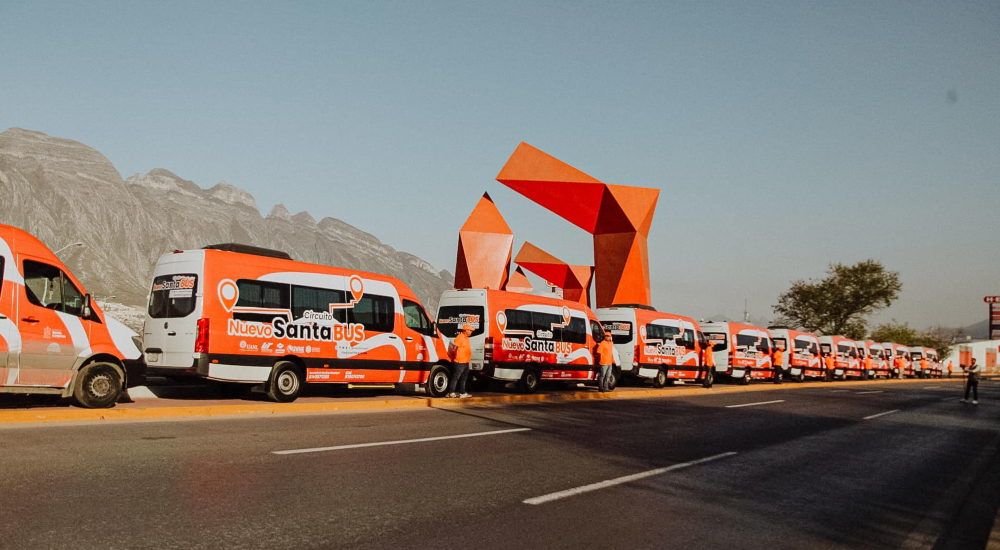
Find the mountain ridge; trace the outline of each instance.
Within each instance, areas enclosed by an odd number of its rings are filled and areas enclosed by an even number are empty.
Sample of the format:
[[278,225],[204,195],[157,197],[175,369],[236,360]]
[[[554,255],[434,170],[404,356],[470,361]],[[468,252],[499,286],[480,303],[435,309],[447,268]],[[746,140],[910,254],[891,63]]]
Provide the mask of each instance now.
[[211,243],[236,242],[286,251],[296,260],[391,275],[407,283],[430,311],[434,311],[442,291],[452,287],[454,277],[447,271],[438,271],[418,256],[392,248],[373,235],[331,216],[317,221],[307,211],[292,214],[279,202],[265,218],[252,194],[223,180],[206,189],[164,167],[124,178],[104,154],[79,142],[17,127],[0,132],[0,222],[27,229],[55,251],[67,243],[83,242],[85,247],[73,246],[60,253],[60,257],[96,298],[143,307],[154,267],[159,255],[177,249],[195,249]]

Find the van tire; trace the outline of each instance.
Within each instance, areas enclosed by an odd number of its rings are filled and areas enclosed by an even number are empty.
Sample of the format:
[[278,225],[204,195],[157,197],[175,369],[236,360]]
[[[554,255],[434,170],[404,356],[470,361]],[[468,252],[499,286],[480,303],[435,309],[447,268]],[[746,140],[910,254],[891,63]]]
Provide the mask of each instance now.
[[670,380],[668,379],[666,371],[660,367],[657,372],[653,379],[653,388],[662,388],[670,383]]
[[123,390],[123,383],[122,376],[117,368],[109,363],[95,362],[84,366],[78,374],[76,384],[73,390],[73,397],[76,404],[84,408],[109,408],[114,406]]
[[425,385],[425,390],[428,396],[436,398],[442,397],[446,395],[449,387],[451,376],[450,370],[443,365],[438,364],[432,367]]
[[267,395],[270,400],[277,402],[292,402],[297,398],[302,388],[303,382],[303,378],[300,369],[293,362],[283,361],[276,364],[272,371],[272,374],[267,387]]
[[794,381],[800,383],[804,382],[805,378],[805,376],[803,372],[799,372],[801,373],[794,377]]
[[707,368],[703,377],[702,386],[707,389],[712,388],[714,381],[714,367],[707,367]]
[[742,385],[749,385],[750,383],[751,377],[750,370],[748,367],[744,372],[744,376],[739,379],[739,384]]
[[532,366],[524,369],[521,379],[518,382],[518,388],[524,393],[534,393],[538,389],[540,382],[540,375],[538,369]]

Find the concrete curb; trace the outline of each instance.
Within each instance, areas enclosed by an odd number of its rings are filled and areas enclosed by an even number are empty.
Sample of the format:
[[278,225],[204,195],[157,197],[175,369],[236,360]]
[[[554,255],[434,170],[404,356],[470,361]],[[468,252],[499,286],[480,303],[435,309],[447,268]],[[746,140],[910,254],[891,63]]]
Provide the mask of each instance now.
[[158,420],[230,417],[261,417],[284,415],[427,408],[462,408],[472,406],[607,400],[663,398],[789,390],[803,388],[837,388],[876,384],[889,386],[949,382],[964,382],[962,378],[929,380],[925,379],[880,381],[813,382],[801,383],[787,382],[781,385],[770,383],[746,386],[716,386],[711,389],[696,387],[678,387],[659,389],[633,389],[604,393],[585,391],[558,393],[513,394],[462,399],[446,399],[422,398],[386,400],[379,399],[315,403],[251,403],[227,405],[181,406],[136,408],[89,409],[67,408],[57,409],[45,408],[0,411],[0,425],[141,420]]

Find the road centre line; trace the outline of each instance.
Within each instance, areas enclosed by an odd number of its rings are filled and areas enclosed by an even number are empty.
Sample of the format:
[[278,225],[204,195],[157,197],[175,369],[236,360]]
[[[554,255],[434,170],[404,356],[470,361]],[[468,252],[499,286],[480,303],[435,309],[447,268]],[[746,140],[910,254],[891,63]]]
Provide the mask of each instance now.
[[835,390],[831,390],[831,393],[838,393],[847,392],[851,390],[843,389],[839,389]]
[[881,390],[875,390],[871,391],[867,391],[857,392],[858,395],[867,394],[883,393],[885,391]]
[[757,402],[753,403],[739,404],[726,406],[725,408],[736,408],[753,406],[771,404],[784,402],[786,400],[772,400],[774,401]]
[[509,429],[453,435],[411,439],[355,444],[290,450],[274,451],[271,454],[286,455],[330,451],[405,444],[437,441],[455,439],[476,437],[506,434],[520,432],[531,431],[531,428],[518,428],[514,429]]
[[736,455],[736,452],[727,452],[670,466],[602,481],[582,486],[527,499],[523,501],[524,504],[537,505],[581,494],[611,487],[650,477],[731,456]]
[[897,409],[868,416],[863,418],[864,420],[868,420],[895,413],[901,411]]

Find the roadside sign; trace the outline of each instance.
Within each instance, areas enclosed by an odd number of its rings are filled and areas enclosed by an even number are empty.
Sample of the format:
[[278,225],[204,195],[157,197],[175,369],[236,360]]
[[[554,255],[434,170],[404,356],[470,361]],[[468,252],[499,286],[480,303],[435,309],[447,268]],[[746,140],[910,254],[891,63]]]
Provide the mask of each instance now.
[[1000,303],[1000,296],[985,296],[984,298],[984,302],[989,304]]
[[993,340],[1000,339],[1000,301],[989,302],[989,318],[988,316],[989,339]]

